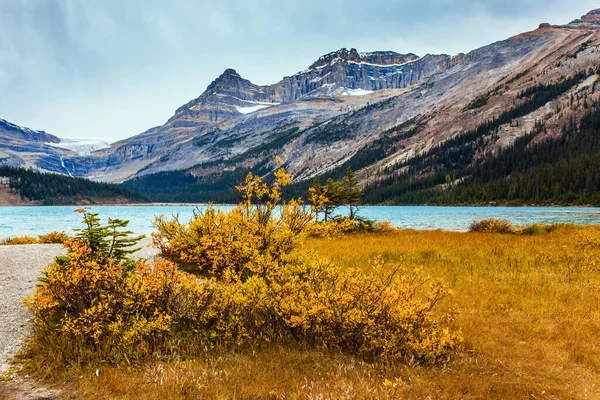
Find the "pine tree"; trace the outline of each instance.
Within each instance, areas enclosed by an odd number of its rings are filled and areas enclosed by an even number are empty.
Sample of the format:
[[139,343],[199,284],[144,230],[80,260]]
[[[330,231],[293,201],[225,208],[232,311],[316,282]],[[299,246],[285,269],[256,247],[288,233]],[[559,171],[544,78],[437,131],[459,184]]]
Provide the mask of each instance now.
[[350,167],[348,167],[346,171],[346,175],[342,179],[340,183],[341,191],[341,203],[347,205],[349,209],[349,219],[355,219],[357,215],[358,207],[363,192],[360,187],[358,180]]
[[336,207],[340,206],[342,199],[341,186],[339,182],[329,178],[327,181],[325,188],[325,194],[329,201],[325,204],[323,209],[324,213],[324,217],[325,221],[328,221],[331,214],[332,214]]

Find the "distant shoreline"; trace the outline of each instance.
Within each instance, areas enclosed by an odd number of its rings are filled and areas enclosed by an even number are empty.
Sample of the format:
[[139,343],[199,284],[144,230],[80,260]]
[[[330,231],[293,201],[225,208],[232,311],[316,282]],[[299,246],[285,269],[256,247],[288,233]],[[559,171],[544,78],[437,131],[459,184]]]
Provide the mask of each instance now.
[[236,204],[230,204],[222,203],[224,204],[210,203],[163,203],[159,202],[157,203],[110,203],[88,204],[66,204],[54,205],[30,204],[22,204],[16,205],[0,204],[0,207],[83,207],[104,207],[117,206],[121,207],[142,206],[146,207],[161,206],[194,206],[205,207],[210,205],[215,206],[231,206],[235,208]]
[[215,206],[231,206],[235,208],[236,204],[230,204],[224,203],[220,204],[214,203],[168,203],[159,202],[155,203],[138,203],[116,204],[112,204],[108,203],[104,204],[82,205],[73,205],[76,206],[87,207],[110,206],[142,206],[146,207],[159,206],[194,206],[205,207],[210,205]]
[[[479,204],[469,205],[464,204],[458,205],[441,205],[419,204],[413,204],[397,205],[385,204],[383,205],[360,205],[359,207],[433,207],[456,208],[468,207],[481,208],[487,207],[492,208],[552,208],[561,210],[552,210],[552,212],[585,212],[600,213],[600,207],[591,205],[537,205],[533,204],[523,205],[493,205],[489,204],[483,205]],[[109,203],[87,204],[67,204],[45,205],[33,203],[25,204],[0,204],[0,207],[30,207],[34,206],[41,207],[100,207],[121,206],[125,207],[138,206],[146,207],[165,206],[190,206],[206,207],[210,205],[218,207],[227,206],[234,207],[238,204],[228,203],[217,203],[169,202],[158,202],[154,203]],[[588,210],[568,210],[573,208],[590,209]],[[538,210],[545,213],[548,210]]]

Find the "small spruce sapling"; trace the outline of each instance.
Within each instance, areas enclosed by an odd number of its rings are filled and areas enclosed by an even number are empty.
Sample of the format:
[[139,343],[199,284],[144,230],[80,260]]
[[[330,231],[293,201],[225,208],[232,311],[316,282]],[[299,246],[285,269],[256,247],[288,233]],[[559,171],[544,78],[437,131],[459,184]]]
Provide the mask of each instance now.
[[97,213],[92,213],[85,209],[79,209],[74,211],[83,214],[83,223],[86,227],[82,229],[74,229],[78,233],[74,236],[83,242],[90,250],[92,255],[108,259],[113,258],[118,262],[123,262],[124,270],[130,270],[134,267],[135,263],[129,256],[142,248],[136,246],[139,241],[146,235],[132,236],[133,231],[125,230],[130,221],[108,218],[108,225],[102,225]]

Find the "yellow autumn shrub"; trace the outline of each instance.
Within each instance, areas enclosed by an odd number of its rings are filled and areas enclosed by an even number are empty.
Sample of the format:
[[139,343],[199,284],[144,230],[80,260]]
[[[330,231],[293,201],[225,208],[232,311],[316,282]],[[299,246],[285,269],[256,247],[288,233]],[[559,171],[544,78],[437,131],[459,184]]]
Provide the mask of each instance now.
[[94,358],[116,363],[161,356],[193,354],[208,346],[230,346],[253,345],[275,341],[293,341],[330,350],[340,350],[371,360],[380,359],[430,363],[444,358],[461,340],[459,333],[450,330],[453,312],[436,312],[435,305],[448,294],[442,283],[431,281],[419,271],[386,268],[379,257],[370,264],[343,269],[304,249],[303,240],[312,217],[299,201],[290,201],[280,206],[282,189],[292,179],[282,168],[275,172],[275,183],[269,186],[259,177],[250,175],[238,188],[243,196],[243,202],[229,213],[209,207],[205,212],[198,211],[189,223],[181,223],[176,219],[157,218],[153,240],[160,248],[162,257],[150,264],[142,260],[135,262],[127,256],[136,239],[117,229],[126,227],[127,221],[109,220],[114,230],[101,226],[98,216],[83,209],[85,228],[73,239],[66,242],[67,254],[59,257],[45,269],[41,284],[25,304],[34,314],[36,349],[59,359],[56,364],[68,364]]
[[38,244],[39,242],[37,238],[28,236],[24,235],[26,236],[13,237],[5,240],[0,244],[7,245],[13,245],[32,244]]
[[63,232],[54,231],[47,234],[43,234],[38,236],[39,237],[23,236],[15,237],[6,239],[1,242],[0,241],[0,245],[10,245],[33,244],[62,244],[69,238],[67,234]]
[[60,232],[54,231],[47,234],[39,235],[38,238],[38,242],[42,244],[61,244],[68,240],[69,236],[64,232]]
[[343,269],[322,260],[315,260],[309,263],[297,264],[269,271],[267,281],[270,311],[288,334],[295,339],[331,349],[340,349],[360,356],[368,360],[382,359],[427,362],[435,362],[445,355],[461,341],[460,333],[450,331],[446,325],[453,317],[452,313],[447,314],[445,324],[440,323],[433,310],[437,302],[448,294],[441,282],[431,282],[421,298],[417,294],[426,281],[420,271],[387,270],[381,258],[376,258],[367,269],[355,268]]
[[346,234],[357,233],[377,233],[392,232],[398,230],[388,221],[381,221],[381,222],[362,219],[337,218],[327,221],[316,221],[308,225],[306,231],[308,236],[316,238],[338,238]]
[[158,260],[151,265],[141,261],[136,264],[134,272],[123,269],[123,262],[99,257],[80,241],[68,241],[67,245],[68,255],[59,258],[45,269],[43,282],[32,296],[26,299],[25,304],[33,313],[37,339],[47,338],[51,344],[56,337],[76,343],[89,348],[101,348],[110,350],[106,356],[117,360],[123,357],[137,357],[157,351],[178,325],[189,326],[204,293],[202,285],[197,285],[193,277],[179,271],[176,265],[164,260]]
[[510,221],[503,219],[490,218],[485,220],[475,221],[469,226],[469,231],[473,232],[490,233],[515,233],[518,231],[516,229]]
[[184,269],[209,280],[217,290],[214,301],[220,303],[221,319],[213,329],[220,339],[230,343],[253,342],[286,338],[332,349],[339,349],[371,359],[381,357],[398,360],[435,361],[446,355],[460,340],[460,335],[447,329],[453,315],[436,316],[433,308],[447,293],[439,281],[427,289],[423,286],[426,279],[414,271],[387,271],[379,259],[369,266],[360,266],[354,269],[342,269],[318,258],[303,248],[303,237],[318,226],[332,231],[326,235],[356,231],[356,220],[343,219],[329,223],[311,224],[310,215],[296,200],[275,209],[280,199],[280,190],[289,180],[284,171],[279,170],[273,186],[266,185],[261,178],[250,175],[240,187],[244,201],[232,211],[224,212],[210,207],[204,212],[197,211],[189,223],[182,223],[176,218],[157,217],[153,238],[163,257],[181,265]]
[[277,207],[281,197],[280,189],[292,179],[282,168],[276,171],[276,184],[270,187],[259,177],[249,174],[243,184],[239,185],[238,189],[243,195],[243,202],[231,211],[225,212],[209,206],[205,211],[197,210],[190,223],[181,223],[177,218],[169,219],[159,215],[155,221],[156,231],[153,235],[153,242],[160,250],[163,257],[179,264],[185,270],[207,276],[222,278],[229,276],[244,276],[261,272],[266,264],[279,261],[283,257],[297,250],[301,244],[305,228],[312,219],[310,212],[304,209],[299,201],[292,200],[282,208]]

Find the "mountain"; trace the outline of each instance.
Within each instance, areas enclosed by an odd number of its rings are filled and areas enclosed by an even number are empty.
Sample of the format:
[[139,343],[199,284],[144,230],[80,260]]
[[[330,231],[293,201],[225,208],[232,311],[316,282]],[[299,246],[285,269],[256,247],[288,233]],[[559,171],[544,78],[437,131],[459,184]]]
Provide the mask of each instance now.
[[[418,57],[413,54],[400,54],[388,51],[359,54],[355,49],[342,49],[321,57],[306,70],[284,78],[274,85],[258,86],[243,78],[234,69],[228,69],[209,85],[202,95],[179,108],[165,125],[153,128],[142,134],[113,144],[111,148],[95,153],[90,157],[75,159],[68,167],[78,175],[108,181],[123,181],[134,177],[167,170],[189,168],[200,162],[207,162],[245,151],[250,147],[264,144],[268,138],[293,129],[305,129],[314,124],[324,122],[331,117],[357,109],[370,100],[376,101],[401,92],[452,66],[452,58],[446,55]],[[232,136],[244,136],[240,144],[234,139],[220,140]],[[240,145],[233,149],[229,148],[228,143]]]
[[[361,53],[354,49],[342,49],[322,56],[306,69],[270,85],[255,85],[230,68],[212,82],[204,93],[179,108],[165,124],[86,155],[69,155],[61,159],[70,174],[111,182],[120,182],[157,200],[166,201],[232,201],[231,187],[248,172],[266,175],[275,168],[274,157],[280,156],[298,184],[292,189],[299,193],[317,176],[323,178],[339,176],[348,165],[356,171],[370,202],[389,202],[472,201],[466,196],[443,196],[447,192],[457,193],[460,185],[488,185],[474,179],[496,161],[518,147],[523,158],[538,145],[558,142],[579,129],[567,128],[591,117],[599,100],[596,84],[600,62],[600,10],[595,10],[563,27],[542,23],[538,29],[456,56],[402,54],[389,51]],[[511,179],[508,175],[493,173],[493,179]],[[489,201],[480,196],[475,201]]]
[[57,172],[68,175],[73,175],[64,162],[77,155],[88,155],[92,152],[110,146],[107,142],[101,140],[81,139],[64,139],[48,133],[19,126],[0,118],[0,165],[6,165],[14,167],[32,167],[41,171]]

